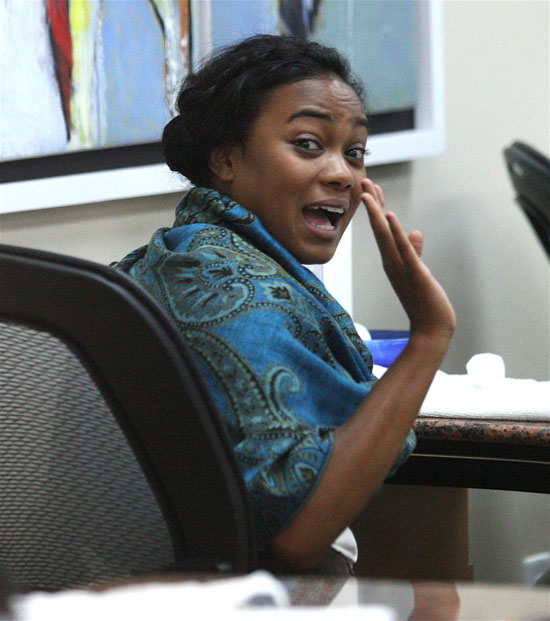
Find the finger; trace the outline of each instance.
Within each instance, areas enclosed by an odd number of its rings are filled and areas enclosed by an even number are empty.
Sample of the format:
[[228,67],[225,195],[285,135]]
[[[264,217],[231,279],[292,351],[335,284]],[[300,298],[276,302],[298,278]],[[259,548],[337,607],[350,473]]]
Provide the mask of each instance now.
[[389,224],[385,217],[385,213],[377,198],[368,192],[361,194],[361,199],[366,208],[371,224],[376,230],[390,232]]
[[383,209],[385,209],[385,198],[381,187],[380,186],[375,184],[374,186],[378,200],[380,203]]
[[[383,216],[383,208],[378,199],[377,193],[373,183],[370,179],[366,178],[361,181],[363,192],[361,195],[361,199],[367,208],[367,211],[373,213],[369,213],[369,217],[374,216],[378,223],[380,225],[384,219]],[[386,221],[383,226],[387,226]],[[372,204],[368,201],[372,201]]]
[[[412,243],[409,238],[405,233],[396,215],[392,212],[387,212],[385,215],[390,227],[391,232],[396,246],[403,260],[410,262],[417,261],[419,257],[417,248]],[[414,239],[417,236],[413,236]]]
[[361,182],[364,190],[369,193],[373,195],[378,201],[381,204],[382,208],[385,208],[385,200],[383,192],[381,186],[373,183],[372,180],[366,177]]
[[423,235],[420,231],[416,230],[410,233],[408,237],[416,252],[418,257],[422,257],[423,247]]
[[380,250],[387,258],[391,258],[395,260],[401,260],[395,245],[389,224],[385,216],[384,205],[385,201],[381,187],[375,185],[370,179],[364,178],[361,183],[365,193],[360,196],[366,207],[372,229],[374,233],[377,244]]
[[395,243],[393,234],[391,230],[389,221],[388,221],[380,203],[370,193],[363,193],[361,197],[365,205],[373,233],[384,262],[388,260],[401,263],[401,258],[400,253]]
[[[381,190],[378,185],[379,190],[377,190],[377,186],[368,178],[364,178],[361,182],[362,187],[365,192],[373,196],[377,202],[381,204],[382,208],[384,208],[383,194],[381,194]],[[382,197],[382,201],[380,201],[380,194]]]

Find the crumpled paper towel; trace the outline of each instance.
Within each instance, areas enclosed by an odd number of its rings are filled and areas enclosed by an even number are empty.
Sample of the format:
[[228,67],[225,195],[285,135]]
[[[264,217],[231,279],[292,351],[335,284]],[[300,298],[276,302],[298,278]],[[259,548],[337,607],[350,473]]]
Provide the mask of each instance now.
[[[538,381],[531,379],[505,378],[505,364],[501,357],[495,354],[484,353],[473,356],[466,365],[467,374],[462,375],[448,374],[442,371],[437,372],[419,412],[419,416],[431,417],[468,418],[479,418],[499,420],[516,420],[550,422],[550,381]],[[374,375],[379,378],[386,372],[386,368],[374,365],[373,370]]]
[[438,370],[420,410],[420,416],[436,417],[481,418],[507,420],[550,421],[550,381],[538,381],[531,379],[518,379],[505,377],[505,365],[503,359],[496,354],[484,353],[473,356],[466,365],[467,375],[451,375]]

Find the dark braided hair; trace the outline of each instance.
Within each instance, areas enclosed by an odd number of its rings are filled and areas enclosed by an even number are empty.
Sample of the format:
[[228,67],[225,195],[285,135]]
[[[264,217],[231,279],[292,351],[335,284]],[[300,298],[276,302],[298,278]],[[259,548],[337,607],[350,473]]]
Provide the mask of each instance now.
[[179,93],[176,107],[179,114],[166,125],[162,139],[165,158],[170,169],[180,173],[195,185],[209,185],[210,178],[209,157],[216,146],[245,144],[252,123],[259,113],[262,104],[273,89],[285,84],[313,78],[337,77],[354,89],[360,100],[364,103],[364,92],[360,83],[352,74],[349,64],[337,50],[322,45],[285,36],[257,35],[244,40],[237,44],[220,50],[198,71],[186,77]]

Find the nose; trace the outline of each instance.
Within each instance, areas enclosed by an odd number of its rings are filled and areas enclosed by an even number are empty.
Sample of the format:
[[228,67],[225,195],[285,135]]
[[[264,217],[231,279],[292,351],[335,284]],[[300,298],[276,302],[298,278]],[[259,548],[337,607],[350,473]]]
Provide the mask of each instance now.
[[339,189],[346,190],[352,188],[354,184],[354,176],[349,164],[346,159],[344,154],[337,154],[336,153],[329,155],[325,161],[320,176],[321,182]]

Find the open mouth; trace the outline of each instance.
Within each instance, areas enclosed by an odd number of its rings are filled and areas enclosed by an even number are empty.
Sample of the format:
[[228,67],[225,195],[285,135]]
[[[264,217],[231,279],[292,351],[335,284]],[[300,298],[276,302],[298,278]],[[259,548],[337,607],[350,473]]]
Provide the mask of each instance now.
[[339,221],[345,212],[344,208],[325,205],[315,205],[304,208],[304,218],[308,224],[318,229],[326,231],[332,231],[336,229]]

